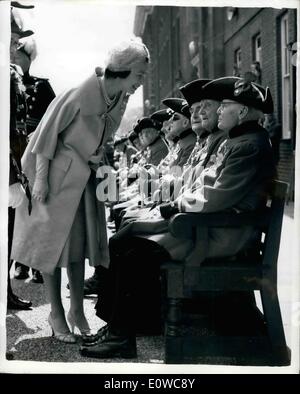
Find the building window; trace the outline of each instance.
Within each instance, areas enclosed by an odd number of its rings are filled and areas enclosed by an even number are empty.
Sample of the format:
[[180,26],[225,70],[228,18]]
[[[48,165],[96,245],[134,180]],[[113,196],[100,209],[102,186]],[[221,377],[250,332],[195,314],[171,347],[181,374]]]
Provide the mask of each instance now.
[[180,67],[180,62],[181,46],[181,42],[180,25],[180,20],[178,17],[176,20],[176,50],[177,54],[176,58],[178,67]]
[[240,48],[239,48],[235,50],[234,55],[234,66],[233,75],[239,77],[241,76],[242,58],[242,52]]
[[254,62],[259,62],[260,66],[262,63],[262,52],[261,41],[261,37],[260,33],[253,37],[252,46],[252,58]]
[[[172,34],[170,38],[172,47],[172,56],[170,69],[168,70],[169,76],[170,74],[170,70],[172,68],[172,82],[173,86],[176,86],[184,83],[181,80],[181,50],[182,52],[181,43],[181,39],[180,18],[177,16],[175,16],[172,22]],[[178,89],[176,89],[176,94],[179,94]],[[166,54],[163,55],[166,56]]]
[[282,138],[287,139],[291,138],[291,115],[290,117],[291,99],[292,94],[291,87],[290,64],[290,54],[288,50],[289,37],[288,24],[288,14],[285,14],[281,19],[280,25],[281,47],[281,93],[282,115]]

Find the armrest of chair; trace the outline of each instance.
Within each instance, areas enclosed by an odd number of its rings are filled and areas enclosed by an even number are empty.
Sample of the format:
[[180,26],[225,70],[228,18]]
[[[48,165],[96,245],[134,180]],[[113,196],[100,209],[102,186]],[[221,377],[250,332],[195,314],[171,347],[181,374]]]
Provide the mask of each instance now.
[[192,238],[197,227],[220,227],[224,228],[247,226],[254,226],[258,228],[262,228],[268,225],[270,214],[270,209],[267,207],[258,211],[246,212],[230,212],[208,213],[178,213],[171,218],[169,224],[169,229],[172,235],[178,238],[183,238],[188,239]]

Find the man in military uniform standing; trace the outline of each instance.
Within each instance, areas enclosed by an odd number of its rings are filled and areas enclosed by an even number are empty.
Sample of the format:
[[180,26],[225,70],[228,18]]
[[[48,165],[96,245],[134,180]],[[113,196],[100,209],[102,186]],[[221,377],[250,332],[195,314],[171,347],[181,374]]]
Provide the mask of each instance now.
[[[22,69],[23,75],[22,79],[26,90],[27,101],[26,99],[27,109],[26,116],[22,119],[26,126],[27,136],[34,132],[39,122],[43,116],[50,102],[55,98],[55,94],[48,80],[49,79],[35,77],[30,75],[29,71],[31,63],[36,58],[36,46],[34,41],[28,41],[16,50],[15,61]],[[29,277],[29,267],[26,266],[16,261],[15,266],[15,273],[14,275],[15,279],[25,279]],[[32,269],[32,281],[36,283],[43,283],[43,278],[39,271]]]
[[21,72],[19,67],[15,64],[15,57],[19,44],[19,39],[34,34],[31,30],[22,31],[17,24],[12,14],[11,21],[10,64],[10,165],[9,188],[9,201],[8,224],[8,275],[7,306],[8,309],[29,309],[32,304],[30,301],[24,300],[14,294],[12,290],[9,273],[12,263],[10,256],[12,243],[14,224],[15,208],[20,205],[25,197],[24,190],[26,194],[29,204],[28,208],[30,214],[31,208],[31,200],[28,186],[25,175],[21,172],[21,157],[25,149],[27,136],[25,123],[27,106],[26,101],[25,87],[22,82]]
[[27,42],[19,48],[16,54],[16,63],[21,66],[23,73],[23,82],[26,88],[27,100],[27,110],[26,121],[27,135],[34,131],[47,109],[51,101],[55,98],[55,94],[50,84],[48,79],[30,75],[29,71],[31,63],[35,58],[36,54],[35,41]]

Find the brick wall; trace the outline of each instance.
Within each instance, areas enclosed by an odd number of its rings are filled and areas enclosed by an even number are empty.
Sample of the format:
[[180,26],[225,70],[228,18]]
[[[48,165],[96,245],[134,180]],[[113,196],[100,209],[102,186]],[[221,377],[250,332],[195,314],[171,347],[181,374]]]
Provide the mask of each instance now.
[[[198,69],[201,78],[216,78],[225,75],[233,75],[234,51],[240,47],[242,51],[242,61],[241,74],[249,71],[253,60],[252,47],[252,40],[257,33],[261,33],[262,57],[262,84],[270,88],[274,103],[276,117],[281,123],[281,59],[280,36],[280,19],[284,12],[288,12],[290,40],[296,41],[296,10],[264,8],[240,8],[230,22],[226,15],[226,7],[175,7],[155,6],[152,15],[148,18],[144,33],[144,40],[149,46],[152,57],[151,68],[144,91],[144,99],[151,98],[154,105],[153,110],[161,108],[161,100],[168,95],[179,96],[178,89],[180,85],[188,82],[196,77],[194,68],[191,64],[191,59],[189,51],[189,43],[194,40],[198,45],[198,56],[199,60]],[[295,130],[292,139],[281,141],[281,159],[278,166],[279,179],[290,182],[293,169],[293,148],[295,144]],[[295,70],[293,70],[292,81],[295,87]],[[178,47],[180,51],[178,56]],[[295,112],[293,107],[291,111]]]
[[295,166],[295,159],[293,151],[291,145],[290,141],[282,141],[280,147],[280,160],[277,167],[277,171],[278,179],[288,183],[289,185],[288,196],[288,200],[294,200],[294,188]]

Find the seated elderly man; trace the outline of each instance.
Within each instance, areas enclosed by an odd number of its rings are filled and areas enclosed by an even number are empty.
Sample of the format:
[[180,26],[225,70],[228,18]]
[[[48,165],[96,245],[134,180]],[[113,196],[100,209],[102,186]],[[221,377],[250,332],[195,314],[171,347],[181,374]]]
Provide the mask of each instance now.
[[168,146],[168,153],[165,157],[159,164],[160,171],[161,170],[162,170],[166,167],[167,167],[169,163],[172,159],[174,154],[175,147],[175,143],[173,141],[173,137],[169,135],[170,133],[172,122],[172,118],[174,111],[173,111],[169,108],[165,109],[163,109],[156,111],[150,115],[150,118],[162,124],[161,131],[161,133],[163,133],[165,141],[167,142]]
[[[191,115],[191,126],[193,130],[197,137],[197,142],[191,155],[188,162],[190,164],[193,162],[197,161],[197,157],[198,153],[201,149],[205,143],[208,135],[208,131],[203,127],[202,120],[200,113],[202,107],[201,102],[204,99],[202,87],[206,84],[212,80],[206,79],[196,79],[179,88],[181,93],[187,102],[187,105]],[[216,124],[213,125],[208,128],[216,128]],[[211,121],[207,122],[206,126],[212,123],[212,119]]]
[[[155,199],[158,199],[158,203],[168,200],[168,194],[172,200],[190,186],[203,169],[213,164],[214,162],[219,145],[226,139],[226,131],[218,129],[218,119],[217,110],[220,105],[217,92],[206,92],[201,88],[211,80],[205,79],[197,79],[181,87],[180,90],[188,105],[181,107],[181,112],[185,113],[189,111],[191,115],[191,127],[197,139],[192,152],[189,148],[188,154],[178,154],[182,169],[180,175],[169,168],[167,170],[167,176],[161,178],[159,194],[160,198],[155,195]],[[169,166],[176,165],[178,161],[173,161]]]
[[[161,137],[160,132],[162,124],[148,117],[144,117],[138,121],[133,130],[138,134],[141,146],[142,146],[143,152],[142,156],[138,162],[128,173],[128,177],[127,182],[131,178],[136,179],[140,172],[144,173],[143,167],[147,165],[153,165],[155,166],[159,164],[163,158],[167,155],[168,151],[166,144]],[[120,193],[120,201],[127,201],[131,199],[137,194],[139,184],[140,183],[136,182],[127,189],[127,183],[122,185],[124,191]]]
[[137,151],[133,146],[128,144],[128,138],[126,137],[121,137],[123,138],[119,138],[114,141],[114,153],[115,159],[118,163],[118,168],[123,168],[129,165],[130,161],[132,155],[137,153]]
[[180,98],[167,98],[161,102],[173,112],[170,121],[170,126],[168,130],[168,138],[174,141],[175,145],[165,164],[165,159],[156,167],[149,168],[149,173],[150,181],[148,185],[149,187],[149,197],[152,198],[155,191],[165,182],[169,183],[171,181],[175,178],[181,175],[182,169],[189,157],[196,143],[196,135],[191,128],[189,109],[185,100]]
[[186,99],[188,103],[191,114],[191,122],[193,131],[197,134],[197,143],[185,167],[185,170],[182,176],[183,182],[183,188],[181,192],[191,186],[192,183],[203,169],[213,164],[220,144],[226,139],[226,130],[220,130],[218,127],[218,116],[217,111],[220,105],[219,94],[215,91],[207,91],[201,88],[212,80],[198,79],[187,84],[180,88],[181,92]]
[[161,131],[166,134],[167,133],[172,121],[171,120],[172,116],[174,112],[169,108],[165,109],[161,109],[156,111],[150,115],[150,118],[153,120],[158,122],[162,124],[162,126]]
[[171,168],[176,165],[181,166],[185,164],[191,153],[193,149],[196,142],[196,136],[191,127],[190,117],[191,117],[187,103],[185,100],[178,98],[167,98],[162,101],[162,103],[170,108],[173,112],[171,120],[170,130],[168,134],[173,140],[176,144],[174,159],[170,161],[169,166]]
[[128,140],[136,150],[136,153],[132,155],[130,159],[129,166],[126,170],[127,172],[131,171],[131,169],[135,167],[136,168],[140,165],[144,164],[146,159],[145,159],[144,155],[145,153],[144,148],[140,140],[139,136],[140,130],[139,130],[134,127],[133,129],[128,136]]
[[157,122],[150,118],[145,117],[141,119],[135,129],[137,129],[140,131],[139,136],[141,142],[143,146],[146,151],[147,164],[158,165],[163,158],[167,155],[168,151],[166,145],[160,136],[160,132],[162,125],[161,123]]
[[[256,210],[266,201],[268,186],[275,174],[274,159],[267,131],[258,124],[263,114],[273,112],[273,104],[269,89],[239,78],[227,77],[215,80],[205,85],[202,90],[218,95],[222,102],[218,110],[219,117],[218,124],[219,129],[227,131],[227,141],[219,147],[214,165],[203,170],[199,179],[172,204],[162,205],[160,209],[161,215],[155,222],[135,222],[130,224],[110,239],[110,265],[107,277],[107,285],[97,303],[97,315],[109,324],[99,332],[99,340],[95,345],[81,348],[82,356],[101,358],[120,357],[136,358],[136,335],[142,323],[150,324],[160,316],[159,305],[160,288],[159,283],[160,263],[170,257],[189,263],[190,253],[195,250],[192,242],[179,242],[168,234],[168,219],[177,212],[215,212],[227,210],[250,211]],[[202,245],[197,243],[198,260],[208,257],[232,255],[248,247],[256,233],[255,228],[246,227],[242,229],[208,229]]]
[[[178,98],[169,98],[162,101],[168,108],[168,110],[161,110],[151,115],[150,120],[156,124],[162,125],[160,128],[162,132],[166,131],[168,139],[176,140],[176,146],[169,150],[168,154],[156,165],[153,165],[153,160],[149,160],[146,164],[148,172],[144,171],[143,175],[145,179],[145,187],[142,191],[142,195],[137,194],[142,190],[134,189],[136,200],[132,201],[133,194],[129,190],[124,192],[121,196],[129,195],[130,199],[129,204],[126,203],[116,208],[124,208],[128,206],[137,206],[137,200],[140,201],[144,196],[146,190],[146,197],[150,197],[152,191],[154,191],[159,182],[159,175],[170,172],[170,168],[174,168],[177,166],[183,166],[186,162],[196,142],[196,137],[194,132],[192,131],[190,123],[190,114],[185,100]],[[142,143],[145,145],[143,138],[144,133],[147,129],[149,121],[149,118],[144,118],[135,128],[141,128],[140,134]],[[141,183],[136,182],[136,186],[141,186]],[[147,179],[151,180],[148,185]]]
[[138,133],[137,133],[133,130],[129,133],[128,138],[128,140],[136,151],[136,153],[135,154],[131,156],[130,160],[129,167],[131,167],[133,163],[138,161],[137,156],[142,150],[142,146],[139,139]]
[[123,180],[119,183],[119,201],[113,208],[116,227],[118,228],[121,220],[121,212],[129,206],[139,204],[139,202],[148,197],[148,177],[149,179],[148,169],[157,166],[166,156],[168,152],[167,144],[164,140],[161,131],[162,124],[148,117],[144,117],[138,121],[133,130],[139,135],[140,142],[143,148],[143,153],[139,161],[128,170],[124,169],[123,174],[120,178]]
[[[170,154],[156,166],[152,166],[148,171],[148,178],[149,180],[144,187],[145,193],[139,196],[139,202],[145,197],[150,197],[143,201],[143,205],[149,205],[148,202],[152,205],[153,194],[164,184],[172,182],[177,177],[181,175],[183,166],[189,157],[194,147],[196,140],[196,136],[191,128],[190,119],[190,114],[187,103],[184,99],[176,98],[169,98],[162,101],[164,105],[168,106],[172,113],[168,135],[170,139],[176,140],[176,145]],[[145,212],[136,202],[130,202],[126,208],[126,212],[123,212],[123,217],[130,220],[143,216]]]

